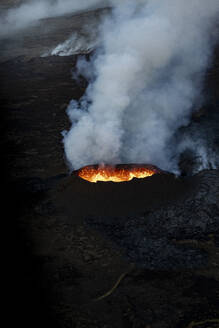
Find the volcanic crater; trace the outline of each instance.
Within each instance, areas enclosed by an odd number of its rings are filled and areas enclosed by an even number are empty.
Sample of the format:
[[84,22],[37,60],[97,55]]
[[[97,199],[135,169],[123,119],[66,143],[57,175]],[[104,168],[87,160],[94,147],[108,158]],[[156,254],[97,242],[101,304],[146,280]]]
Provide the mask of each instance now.
[[[97,21],[101,15],[101,10],[73,16],[62,17],[63,30],[59,30],[60,19],[44,20],[37,26],[1,41],[4,46],[0,61],[2,110],[1,115],[2,131],[6,132],[0,143],[5,154],[3,161],[3,187],[6,199],[5,206],[6,219],[10,224],[7,243],[9,291],[11,302],[10,311],[24,327],[56,327],[99,328],[142,327],[153,328],[218,326],[219,306],[219,170],[205,170],[192,176],[187,173],[191,171],[190,159],[183,159],[184,177],[178,177],[166,172],[160,172],[144,179],[134,179],[122,183],[106,182],[91,183],[80,178],[77,173],[70,175],[64,158],[61,131],[70,128],[65,109],[71,99],[80,99],[87,86],[87,81],[72,79],[71,71],[75,66],[78,56],[60,57],[38,57],[44,52],[65,39],[72,27],[80,31],[82,22]],[[207,76],[205,85],[206,105],[191,125],[201,127],[213,122],[210,127],[217,125],[219,92],[219,51],[216,47],[213,64]],[[35,38],[40,28],[44,34],[43,38]],[[215,148],[219,145],[216,136]],[[11,1],[4,1],[8,7]],[[215,128],[215,137],[219,131]],[[51,30],[47,28],[52,23]]]

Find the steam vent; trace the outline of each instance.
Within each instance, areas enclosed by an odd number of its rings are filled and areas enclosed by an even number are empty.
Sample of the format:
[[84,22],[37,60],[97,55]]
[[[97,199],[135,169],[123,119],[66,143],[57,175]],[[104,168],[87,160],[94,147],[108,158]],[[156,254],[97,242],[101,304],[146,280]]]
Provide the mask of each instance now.
[[[2,222],[4,263],[2,260],[3,283],[6,287],[3,296],[8,327],[40,328],[219,328],[219,23],[219,0],[0,0],[0,39],[1,155]],[[70,167],[76,170],[69,174]]]
[[114,166],[110,165],[101,165],[95,164],[97,165],[91,165],[83,167],[78,170],[73,172],[73,173],[81,178],[90,182],[95,183],[99,181],[108,182],[123,182],[132,180],[134,178],[140,179],[149,177],[162,172],[161,170],[154,166],[145,164],[119,164]]

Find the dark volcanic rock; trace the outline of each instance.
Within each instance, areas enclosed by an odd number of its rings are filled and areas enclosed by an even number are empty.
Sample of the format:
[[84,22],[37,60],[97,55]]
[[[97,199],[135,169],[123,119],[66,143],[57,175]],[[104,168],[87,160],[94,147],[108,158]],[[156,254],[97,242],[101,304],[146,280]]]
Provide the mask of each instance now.
[[[190,182],[193,186],[193,191],[189,193],[183,200],[179,199],[173,204],[165,206],[159,206],[159,197],[157,194],[157,203],[153,209],[149,210],[141,215],[135,215],[123,217],[109,217],[105,216],[99,217],[91,217],[86,219],[88,225],[100,231],[109,238],[117,245],[123,249],[127,257],[132,261],[149,269],[173,269],[197,267],[204,264],[206,260],[206,255],[197,248],[180,245],[180,241],[192,239],[198,241],[205,239],[210,234],[219,234],[219,171],[205,171],[193,177]],[[147,194],[147,185],[145,182],[145,197]],[[156,187],[159,189],[159,182]]]
[[[75,177],[67,176],[68,170],[64,158],[61,132],[70,126],[65,110],[71,98],[78,99],[84,94],[87,82],[82,80],[80,85],[73,80],[71,72],[75,67],[76,57],[38,57],[45,51],[63,41],[70,35],[74,26],[80,31],[80,22],[85,23],[88,16],[93,14],[87,14],[73,20],[69,17],[58,19],[58,33],[53,33],[52,25],[56,28],[55,18],[50,21],[51,32],[43,28],[43,21],[39,28],[44,37],[34,38],[38,33],[37,26],[13,39],[1,40],[2,54],[0,59],[1,91],[1,125],[5,136],[1,140],[2,160],[2,188],[5,198],[3,202],[3,220],[9,223],[9,230],[3,232],[7,239],[4,250],[7,254],[8,263],[2,267],[7,269],[7,295],[9,299],[9,313],[7,325],[12,317],[23,327],[94,328],[162,328],[217,327],[219,315],[219,268],[218,198],[218,171],[204,171],[193,177],[177,178],[172,175],[160,175],[142,180],[119,184],[109,183],[92,184]],[[214,63],[208,77],[207,88],[212,103],[216,104],[219,98],[218,60],[219,54],[217,49]],[[194,126],[197,131],[202,125],[208,132],[214,122],[212,133],[218,140],[217,105],[211,106]],[[20,0],[4,0],[4,4],[16,3]],[[211,121],[205,124],[210,115]],[[67,27],[60,30],[60,25]]]
[[141,213],[147,209],[161,206],[179,198],[183,198],[184,199],[192,186],[189,181],[180,179],[171,174],[162,173],[164,174],[156,174],[150,177],[143,179],[134,179],[128,182],[117,183],[111,182],[103,182],[91,183],[76,176],[70,176],[62,181],[58,186],[56,193],[51,194],[56,204],[63,207],[69,214],[72,218],[80,218],[80,220],[89,215],[92,216],[115,216],[134,215],[137,213]]

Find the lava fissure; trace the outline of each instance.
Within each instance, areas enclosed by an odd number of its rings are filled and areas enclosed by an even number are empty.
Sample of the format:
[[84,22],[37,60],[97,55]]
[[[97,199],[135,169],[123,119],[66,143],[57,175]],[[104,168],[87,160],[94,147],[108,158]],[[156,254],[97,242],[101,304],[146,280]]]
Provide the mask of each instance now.
[[87,181],[95,183],[99,181],[108,182],[123,182],[132,180],[134,178],[144,178],[149,177],[155,174],[161,173],[162,171],[156,167],[152,165],[142,164],[127,164],[109,165],[103,164],[105,165],[101,165],[95,164],[97,165],[90,165],[83,167],[77,170],[72,173]]

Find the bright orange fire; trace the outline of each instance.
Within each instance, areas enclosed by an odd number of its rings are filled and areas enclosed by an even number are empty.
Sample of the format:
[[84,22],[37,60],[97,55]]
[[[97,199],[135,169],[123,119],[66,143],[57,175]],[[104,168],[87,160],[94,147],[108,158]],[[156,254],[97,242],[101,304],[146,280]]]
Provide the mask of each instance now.
[[117,182],[131,181],[134,178],[145,178],[161,172],[159,169],[154,166],[150,165],[140,164],[131,164],[123,165],[125,164],[120,164],[115,166],[107,165],[92,165],[86,166],[74,172],[78,176],[87,181],[95,183],[99,181],[110,182],[108,181]]

